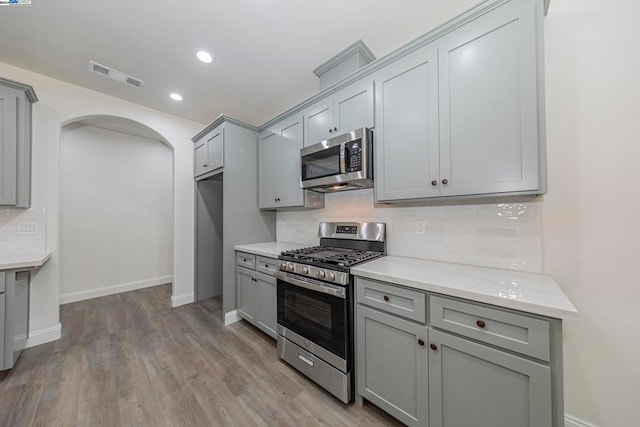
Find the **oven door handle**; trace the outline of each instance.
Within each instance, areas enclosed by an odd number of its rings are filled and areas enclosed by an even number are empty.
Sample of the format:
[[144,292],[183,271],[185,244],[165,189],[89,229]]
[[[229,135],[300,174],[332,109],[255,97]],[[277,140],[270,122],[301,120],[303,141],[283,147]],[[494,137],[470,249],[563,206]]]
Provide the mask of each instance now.
[[276,278],[292,285],[300,287],[314,291],[323,293],[343,299],[346,299],[346,292],[345,288],[326,284],[313,280],[307,279],[299,279],[280,271],[275,272]]

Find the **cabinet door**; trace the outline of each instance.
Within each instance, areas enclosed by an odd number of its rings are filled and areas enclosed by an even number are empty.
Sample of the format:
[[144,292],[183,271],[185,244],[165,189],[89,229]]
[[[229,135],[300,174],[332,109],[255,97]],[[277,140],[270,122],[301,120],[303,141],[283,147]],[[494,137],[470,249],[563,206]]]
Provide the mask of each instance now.
[[299,206],[303,204],[303,193],[301,187],[301,175],[300,150],[303,145],[303,115],[297,115],[281,124],[277,159],[278,168],[276,176],[276,193],[278,200],[277,207],[286,207]]
[[277,338],[276,332],[277,312],[276,303],[277,305],[276,283],[276,279],[259,273],[255,287],[255,292],[256,308],[255,315],[258,327],[259,327],[273,338]]
[[4,370],[5,363],[5,357],[4,359],[5,351],[5,325],[6,307],[5,294],[0,294],[0,370]]
[[428,352],[426,345],[428,331],[427,327],[358,305],[357,310],[357,381],[358,393],[409,426],[426,426],[428,415]]
[[17,200],[17,131],[18,127],[17,106],[17,100],[20,94],[19,92],[10,88],[0,87],[0,191],[0,205],[15,205]]
[[238,312],[240,316],[249,321],[254,322],[255,290],[255,272],[239,267],[237,269],[237,298]]
[[276,187],[279,173],[278,166],[278,156],[279,136],[273,129],[262,133],[259,138],[259,208],[274,208],[276,205]]
[[202,140],[197,142],[194,149],[194,176],[196,177],[205,173],[208,172],[208,155],[207,140]]
[[439,158],[437,50],[432,45],[428,45],[413,52],[380,70],[374,75],[376,95],[375,100],[376,130],[374,139],[375,149],[375,192],[377,201],[389,201],[439,196],[439,186],[430,183],[439,179]]
[[213,171],[217,169],[222,168],[224,164],[224,128],[218,128],[207,136],[208,158],[208,171]]
[[348,86],[337,93],[334,97],[334,119],[337,135],[363,127],[374,128],[374,85],[372,80],[365,79]]
[[13,296],[10,309],[11,311],[13,329],[11,338],[13,339],[12,346],[12,356],[14,365],[28,338],[29,322],[29,289],[30,272],[17,272],[15,275],[15,286],[13,290]]
[[429,334],[430,344],[436,346],[436,350],[430,350],[429,363],[429,419],[431,427],[454,427],[463,426],[486,427],[506,426],[515,427],[548,427],[552,425],[550,368],[526,359],[442,332],[431,330]]
[[439,54],[441,155],[441,183],[445,178],[448,183],[440,190],[443,196],[538,190],[538,145],[539,141],[538,124],[536,28],[535,12],[530,2],[514,2],[507,3],[448,34],[438,42]]
[[333,97],[328,98],[316,104],[306,111],[304,115],[304,146],[307,146],[315,144],[327,139],[334,135],[333,127],[335,127],[333,117]]

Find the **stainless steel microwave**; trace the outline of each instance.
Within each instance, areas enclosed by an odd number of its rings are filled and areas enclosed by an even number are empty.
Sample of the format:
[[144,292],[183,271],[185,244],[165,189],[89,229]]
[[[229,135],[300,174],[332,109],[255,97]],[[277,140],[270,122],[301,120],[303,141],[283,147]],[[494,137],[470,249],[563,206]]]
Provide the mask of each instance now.
[[331,192],[367,188],[373,187],[373,132],[366,128],[361,128],[301,149],[301,187],[319,192]]

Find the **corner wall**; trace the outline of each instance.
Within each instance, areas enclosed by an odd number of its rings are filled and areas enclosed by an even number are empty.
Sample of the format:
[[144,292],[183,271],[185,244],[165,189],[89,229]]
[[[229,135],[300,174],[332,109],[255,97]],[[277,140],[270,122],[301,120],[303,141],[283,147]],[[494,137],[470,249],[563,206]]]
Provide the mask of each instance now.
[[191,302],[193,298],[194,254],[194,213],[193,144],[190,138],[202,129],[204,125],[154,110],[0,62],[0,76],[33,86],[40,100],[33,107],[33,131],[32,196],[33,204],[47,206],[47,248],[54,253],[51,260],[33,276],[31,291],[30,341],[26,345],[33,346],[59,337],[59,244],[59,175],[60,145],[59,141],[61,126],[78,118],[93,116],[110,116],[123,117],[140,123],[154,130],[170,143],[174,150],[174,230],[175,234],[173,304]]
[[549,191],[543,202],[543,234],[545,271],[554,277],[580,312],[579,320],[564,324],[565,412],[589,423],[604,427],[640,425],[637,409],[640,386],[640,193],[640,43],[640,3],[634,0],[553,0],[545,24],[546,96]]

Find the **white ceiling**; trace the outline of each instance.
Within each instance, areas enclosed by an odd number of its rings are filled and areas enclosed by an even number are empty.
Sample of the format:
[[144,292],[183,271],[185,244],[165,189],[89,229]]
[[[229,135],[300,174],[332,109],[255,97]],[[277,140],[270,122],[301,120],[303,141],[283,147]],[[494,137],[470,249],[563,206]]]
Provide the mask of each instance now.
[[[32,0],[32,6],[1,6],[0,11],[0,61],[8,63],[117,97],[206,124],[222,113],[254,125],[260,125],[317,92],[320,83],[312,70],[358,39],[362,39],[379,58],[481,1],[476,0],[325,0],[312,2],[303,0],[190,0],[186,1],[152,0]],[[135,89],[90,73],[87,66],[90,59],[146,81],[143,90]],[[206,65],[194,58],[198,48],[208,49],[214,56],[214,63]],[[181,93],[185,100],[180,103],[170,100],[168,94],[173,91]]]

